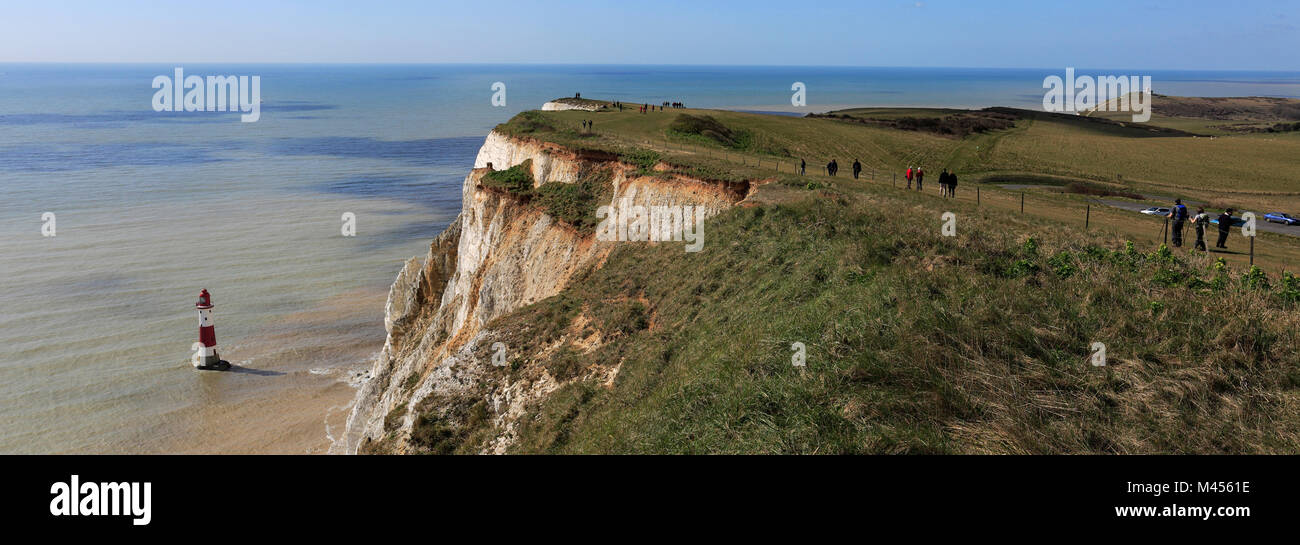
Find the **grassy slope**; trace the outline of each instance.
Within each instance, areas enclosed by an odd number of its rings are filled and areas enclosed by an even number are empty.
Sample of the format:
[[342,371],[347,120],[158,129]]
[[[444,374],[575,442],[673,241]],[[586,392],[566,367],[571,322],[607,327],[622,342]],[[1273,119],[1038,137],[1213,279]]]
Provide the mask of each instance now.
[[[858,158],[869,168],[898,173],[910,164],[922,164],[935,173],[947,167],[968,175],[996,172],[1025,172],[1063,175],[1098,181],[1123,181],[1138,190],[1210,201],[1227,200],[1228,204],[1261,209],[1276,207],[1300,211],[1300,161],[1300,133],[1239,135],[1215,138],[1144,137],[1142,128],[1116,128],[1075,120],[1048,117],[1022,121],[1016,129],[957,140],[930,134],[893,130],[825,119],[809,119],[730,112],[671,110],[640,115],[634,111],[597,114],[595,135],[567,140],[600,146],[617,142],[669,152],[683,143],[703,147],[680,149],[683,155],[698,154],[710,148],[699,140],[664,139],[677,112],[712,115],[727,126],[756,133],[766,150],[781,150],[785,153],[753,153],[748,160],[784,158],[786,172],[803,157],[816,171],[833,157],[845,166]],[[946,114],[952,110],[892,109],[860,109],[847,112],[880,118]],[[545,117],[576,132],[581,120],[593,117],[585,112],[546,113]]]
[[[1215,138],[1150,137],[1143,128],[1129,129],[1058,116],[1022,120],[1015,129],[957,139],[925,133],[882,128],[841,121],[688,109],[640,114],[633,109],[623,112],[529,112],[500,127],[505,131],[554,141],[568,146],[627,153],[645,149],[693,174],[724,179],[784,177],[795,171],[800,158],[806,159],[811,177],[824,184],[821,167],[834,156],[845,174],[856,157],[877,183],[889,183],[910,164],[925,165],[931,176],[928,191],[937,193],[936,175],[944,167],[960,172],[964,185],[959,198],[974,201],[974,180],[1053,175],[1052,183],[1072,179],[1112,184],[1119,190],[1193,199],[1241,209],[1300,212],[1300,160],[1300,133],[1281,135],[1247,135]],[[709,115],[733,129],[755,134],[756,149],[732,149],[698,138],[682,138],[669,130],[678,113]],[[1092,227],[1147,245],[1162,241],[1162,220],[1093,206]],[[1040,190],[1027,190],[1027,210],[1032,215],[1082,226],[1087,198]],[[1273,274],[1300,266],[1300,240],[1266,233],[1259,241],[1257,261]],[[982,188],[982,200],[990,206],[1019,213],[1020,192],[988,186]],[[955,110],[895,109],[856,109],[848,113],[881,118],[949,114]],[[1236,267],[1249,260],[1238,243],[1226,257]],[[593,133],[580,133],[581,120],[595,119]],[[546,126],[542,131],[523,131],[529,119]],[[763,151],[785,150],[778,154]]]
[[[929,197],[915,194],[887,195],[849,188],[791,193],[779,204],[732,210],[707,224],[705,251],[686,255],[679,245],[622,245],[602,269],[590,272],[561,294],[503,318],[493,326],[514,333],[506,343],[523,355],[560,342],[562,348],[527,363],[577,376],[589,364],[622,365],[610,386],[591,380],[568,385],[540,407],[522,431],[518,452],[804,452],[808,453],[1147,452],[1294,452],[1300,445],[1300,318],[1280,288],[1248,288],[1230,273],[1216,289],[1214,265],[1202,256],[1161,258],[1120,250],[1122,242],[957,205],[959,235],[940,237],[938,215]],[[610,341],[587,355],[563,333],[580,314]],[[1089,346],[1094,341],[1107,343],[1110,365],[1101,369],[1088,364]],[[790,346],[797,341],[808,345],[807,368],[792,366]],[[1226,323],[1214,319],[1219,307],[1234,309]]]
[[[580,377],[590,365],[621,366],[612,383],[581,379],[560,390],[524,420],[518,452],[1034,452],[1295,452],[1300,445],[1300,321],[1296,312],[1300,283],[1274,276],[1270,286],[1249,285],[1235,261],[1223,271],[1208,257],[1183,251],[1162,255],[1148,241],[1126,250],[1123,230],[1095,229],[1089,234],[1048,214],[1010,214],[1017,202],[995,192],[980,204],[893,189],[887,182],[774,175],[773,164],[754,166],[765,154],[733,149],[730,157],[702,142],[662,142],[672,113],[598,115],[595,136],[564,129],[583,117],[559,112],[543,119],[558,128],[533,135],[591,149],[652,148],[666,159],[698,171],[730,168],[730,176],[777,176],[758,193],[759,207],[734,209],[706,223],[704,251],[685,254],[680,244],[621,244],[602,269],[586,272],[561,294],[501,318],[493,325],[518,357],[511,366],[542,365],[559,377]],[[708,112],[733,127],[766,132],[767,141],[799,153],[804,145],[876,150],[890,162],[915,154],[988,162],[972,145],[1031,132],[1041,121],[1000,134],[954,141],[839,122]],[[477,418],[457,450],[475,452],[488,420]],[[946,210],[958,214],[958,237],[941,237],[939,215]],[[1100,368],[1088,364],[1089,345],[1105,342],[1110,365]],[[1093,222],[1147,221],[1130,213],[1095,211]],[[807,344],[807,368],[792,366],[790,345]],[[607,341],[589,353],[576,340],[597,332]]]

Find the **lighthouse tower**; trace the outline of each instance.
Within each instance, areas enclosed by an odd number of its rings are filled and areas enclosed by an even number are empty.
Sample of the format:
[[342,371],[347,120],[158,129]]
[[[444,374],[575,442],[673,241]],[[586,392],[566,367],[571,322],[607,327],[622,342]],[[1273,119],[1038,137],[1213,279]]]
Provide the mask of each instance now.
[[216,350],[215,330],[212,312],[213,307],[209,293],[206,289],[202,289],[196,304],[200,319],[199,326],[199,343],[202,347],[194,357],[194,365],[200,369],[224,369],[229,367],[228,363],[221,360]]

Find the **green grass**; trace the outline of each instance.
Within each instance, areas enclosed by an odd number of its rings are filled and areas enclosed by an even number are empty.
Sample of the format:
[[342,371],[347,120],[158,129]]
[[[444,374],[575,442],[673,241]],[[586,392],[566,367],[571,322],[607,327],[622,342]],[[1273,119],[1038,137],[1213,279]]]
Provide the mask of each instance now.
[[[971,181],[1039,181],[1094,190],[1172,190],[1180,195],[1224,195],[1244,200],[1298,168],[1286,162],[1300,142],[1294,135],[1199,139],[1152,136],[1148,130],[1049,116],[1022,118],[1014,128],[956,138],[845,121],[682,110],[660,114],[532,112],[515,117],[502,130],[620,159],[648,174],[687,173],[714,180],[770,179],[746,207],[732,209],[705,223],[703,252],[685,253],[680,244],[619,244],[600,268],[580,272],[561,293],[497,319],[488,327],[511,348],[511,365],[490,371],[489,382],[542,368],[563,385],[520,418],[515,453],[1291,453],[1300,448],[1300,282],[1277,266],[1297,257],[1294,238],[1262,234],[1260,262],[1271,272],[1244,266],[1241,254],[1202,254],[1159,246],[1159,220],[1094,206],[1092,231],[1083,232],[1083,197],[1029,193],[1027,214],[1018,214],[1020,195],[986,187],[977,207]],[[415,452],[479,452],[496,433],[479,396],[422,402],[410,444]],[[888,174],[869,182],[790,173],[801,156],[814,166],[833,156],[844,166],[859,156],[869,169],[922,164],[935,176],[945,165],[964,175],[961,199],[947,200],[890,187]],[[757,135],[789,156],[738,150],[724,141],[673,128],[677,113],[708,117],[729,131]],[[1275,168],[1245,182],[1202,188],[1214,177],[1203,170],[1244,168],[1214,147],[1221,144]],[[597,189],[576,184],[543,203],[552,214],[576,223]],[[1089,362],[1094,341],[1107,345],[1108,366],[1096,368]],[[958,236],[941,236],[941,213],[957,213]],[[791,344],[807,346],[807,367],[791,365]],[[586,136],[575,130],[581,119],[595,116],[597,132]],[[917,117],[917,110],[893,110],[872,116]],[[504,174],[494,182],[512,188],[518,176]],[[1245,151],[1267,141],[1265,151]]]
[[[1002,218],[968,206],[954,206],[961,220],[957,238],[939,236],[939,219],[921,196],[845,195],[729,211],[707,224],[705,251],[685,255],[679,246],[623,245],[601,269],[587,272],[561,293],[491,324],[519,354],[545,354],[523,365],[540,365],[571,381],[523,419],[515,452],[798,453],[985,453],[1294,452],[1300,445],[1300,328],[1293,287],[1265,286],[1202,256],[1164,250],[1146,254],[1123,242],[1032,221]],[[596,364],[621,366],[611,386],[577,377]],[[1106,343],[1110,365],[1098,368],[1089,364],[1091,342]],[[792,366],[790,345],[798,341],[808,346],[807,368]],[[607,342],[584,354],[574,342],[597,331]],[[583,331],[571,331],[580,316],[590,317]],[[1234,309],[1223,322],[1216,318],[1224,307]]]
[[[1229,203],[1241,208],[1300,212],[1300,160],[1300,133],[1253,134],[1200,138],[1166,135],[1139,124],[1121,124],[1083,117],[1016,111],[1024,116],[1013,129],[989,131],[960,138],[832,119],[814,119],[689,109],[641,114],[634,112],[526,112],[498,128],[508,133],[547,140],[571,147],[618,152],[629,148],[653,149],[682,172],[725,179],[772,176],[777,165],[791,173],[802,157],[815,172],[834,157],[844,166],[859,158],[867,169],[897,175],[910,165],[924,166],[934,174],[947,167],[969,177],[998,172],[1063,176],[1091,182],[1122,182],[1130,191]],[[748,134],[757,144],[740,148],[673,128],[679,116],[708,117],[734,134]],[[959,109],[859,109],[842,111],[845,115],[883,119],[950,117],[963,113]],[[595,117],[596,134],[585,135],[579,131],[581,120]]]

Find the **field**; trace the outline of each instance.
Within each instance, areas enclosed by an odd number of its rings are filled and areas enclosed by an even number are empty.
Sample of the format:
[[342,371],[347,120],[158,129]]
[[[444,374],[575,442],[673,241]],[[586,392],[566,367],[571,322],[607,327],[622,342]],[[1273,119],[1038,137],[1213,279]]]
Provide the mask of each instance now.
[[[1106,173],[1159,148],[1205,164],[1190,137],[1151,136],[1151,131],[1050,116],[1024,116],[1013,128],[956,138],[841,119],[807,119],[674,109],[663,113],[523,113],[498,130],[561,143],[585,153],[616,154],[648,173],[680,172],[722,180],[767,179],[748,204],[730,209],[706,223],[704,251],[687,254],[676,244],[620,244],[602,266],[583,271],[561,292],[489,323],[495,333],[474,356],[488,359],[490,340],[511,346],[511,360],[484,379],[497,382],[541,367],[561,386],[526,411],[510,451],[535,453],[1296,453],[1300,445],[1300,278],[1280,270],[1297,257],[1294,236],[1262,236],[1259,267],[1246,266],[1244,254],[1174,250],[1160,244],[1161,220],[1096,205],[1085,230],[1085,201],[1075,194],[1007,190],[975,179],[1112,182]],[[495,433],[483,396],[418,409],[410,445],[412,452],[481,452]],[[965,177],[961,199],[942,199],[930,181],[925,192],[907,191],[892,175],[908,163],[954,168]],[[1195,167],[1161,159],[1159,168],[1179,175],[1154,186],[1126,175],[1120,187],[1195,193]],[[1058,145],[1107,146],[1116,156],[1087,151],[1106,164],[1080,167],[1061,157]],[[875,177],[855,181],[845,173],[856,156]],[[933,111],[855,111],[847,115],[933,115]],[[835,153],[843,174],[830,178],[818,170]],[[797,157],[809,158],[810,175],[792,173]],[[943,232],[946,211],[955,222],[952,237]],[[596,121],[592,132],[579,130],[583,118]],[[367,452],[385,452],[382,441]]]
[[[929,176],[925,191],[938,197],[937,174],[946,167],[960,174],[959,200],[974,202],[978,184],[981,205],[1007,213],[1020,213],[1022,193],[1027,214],[1083,227],[1091,203],[1089,226],[1152,247],[1163,241],[1163,220],[1103,206],[1085,196],[1061,192],[1061,187],[1071,182],[1149,196],[1148,203],[1170,206],[1174,197],[1202,203],[1212,215],[1227,207],[1256,212],[1300,212],[1300,142],[1300,133],[1227,135],[1214,137],[1164,136],[1149,127],[1070,116],[1011,110],[1018,118],[1013,128],[956,138],[930,132],[897,129],[837,119],[815,119],[675,108],[640,115],[633,107],[623,112],[530,112],[501,127],[513,132],[537,122],[548,128],[527,134],[576,147],[604,150],[649,150],[693,173],[718,178],[782,177],[796,173],[799,159],[807,161],[807,181],[829,185],[822,167],[833,158],[840,164],[840,181],[847,177],[855,158],[864,165],[863,183],[903,187],[902,173],[909,165],[924,166]],[[1256,244],[1256,261],[1273,274],[1300,267],[1300,239],[1262,232]],[[711,118],[731,131],[747,135],[738,146],[695,134],[684,134],[672,128],[682,115]],[[900,109],[857,109],[834,113],[843,116],[875,119],[938,118],[969,113],[958,110]],[[1237,239],[1224,256],[1233,264],[1249,263],[1248,245]],[[586,118],[595,121],[594,131],[583,133],[579,128]]]

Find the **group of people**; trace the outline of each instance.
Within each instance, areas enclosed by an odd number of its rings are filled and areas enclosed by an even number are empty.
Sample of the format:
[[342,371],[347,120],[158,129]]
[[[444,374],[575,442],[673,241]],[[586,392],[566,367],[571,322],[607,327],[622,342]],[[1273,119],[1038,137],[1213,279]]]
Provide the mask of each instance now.
[[[837,176],[838,170],[838,164],[837,160],[833,159],[825,166],[826,173],[830,176]],[[858,179],[860,176],[863,169],[862,164],[856,158],[852,166],[852,175],[854,179]],[[806,160],[800,159],[799,174],[803,176],[806,172]]]
[[944,169],[939,176],[939,182],[941,189],[942,196],[955,198],[955,193],[958,182],[957,176],[954,172],[950,172],[946,169]]
[[[954,197],[957,185],[957,174],[944,169],[939,178],[942,194],[946,197]],[[923,190],[924,171],[922,168],[909,166],[905,173],[908,189],[912,189],[912,185],[915,180],[917,190]],[[828,176],[837,176],[838,170],[838,161],[833,159],[824,166]],[[855,159],[852,165],[852,175],[854,179],[859,179],[863,170],[863,166],[859,160]],[[806,160],[800,159],[799,174],[806,175]]]
[[[1189,215],[1187,207],[1182,203],[1181,199],[1176,199],[1174,207],[1167,216],[1172,222],[1172,242],[1175,247],[1183,247],[1183,231]],[[1197,214],[1190,219],[1195,229],[1197,238],[1193,249],[1204,251],[1208,251],[1205,239],[1205,234],[1211,221],[1209,214],[1205,212],[1204,207],[1198,207]],[[1227,250],[1226,242],[1233,226],[1236,221],[1233,215],[1236,209],[1228,208],[1216,218],[1218,225],[1218,237],[1215,248]]]
[[666,102],[668,101],[662,103],[662,107],[679,108],[685,108],[684,103],[680,102]]
[[582,123],[583,131],[589,133],[594,125],[594,121],[590,120],[584,120]]
[[[951,197],[955,198],[955,193],[958,182],[955,172],[949,172],[948,169],[944,169],[939,176],[939,182],[941,190],[941,194],[945,197]],[[914,180],[916,191],[923,191],[923,187],[925,172],[922,167],[917,167],[909,166],[905,172],[905,178],[907,182],[907,188],[912,189]]]
[[907,188],[912,190],[912,183],[915,179],[916,185],[916,189],[919,191],[923,190],[924,171],[922,168],[909,166],[905,173],[905,178],[907,182]]

